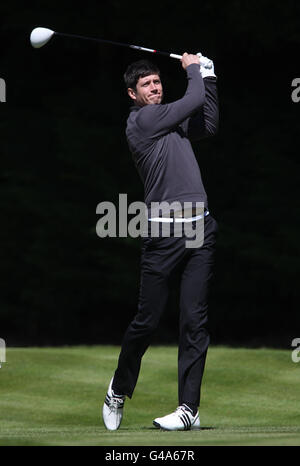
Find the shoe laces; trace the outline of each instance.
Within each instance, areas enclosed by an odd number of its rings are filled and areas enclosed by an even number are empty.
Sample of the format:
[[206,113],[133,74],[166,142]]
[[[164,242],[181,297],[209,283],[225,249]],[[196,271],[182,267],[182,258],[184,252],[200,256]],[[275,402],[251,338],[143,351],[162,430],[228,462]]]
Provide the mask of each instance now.
[[110,407],[111,411],[115,409],[121,408],[124,403],[125,397],[120,397],[112,396],[110,400]]
[[187,414],[193,417],[193,415],[190,410],[185,407],[186,406],[181,405],[177,407],[175,411],[175,413],[178,413],[179,411],[183,411]]

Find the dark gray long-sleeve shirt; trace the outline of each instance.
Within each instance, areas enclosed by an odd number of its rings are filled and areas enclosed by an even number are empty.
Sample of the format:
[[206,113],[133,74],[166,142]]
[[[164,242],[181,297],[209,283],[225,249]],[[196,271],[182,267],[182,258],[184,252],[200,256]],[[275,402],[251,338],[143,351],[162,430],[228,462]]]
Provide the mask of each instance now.
[[191,64],[186,69],[188,84],[185,94],[180,100],[167,104],[149,104],[142,107],[136,105],[132,107],[127,122],[126,134],[129,147],[136,167],[144,185],[144,201],[149,209],[152,202],[159,202],[166,201],[170,203],[178,200],[183,207],[183,202],[203,202],[207,209],[207,196],[204,188],[198,163],[196,159],[190,142],[215,134],[218,126],[218,104],[216,78],[212,77],[202,78],[198,64]]

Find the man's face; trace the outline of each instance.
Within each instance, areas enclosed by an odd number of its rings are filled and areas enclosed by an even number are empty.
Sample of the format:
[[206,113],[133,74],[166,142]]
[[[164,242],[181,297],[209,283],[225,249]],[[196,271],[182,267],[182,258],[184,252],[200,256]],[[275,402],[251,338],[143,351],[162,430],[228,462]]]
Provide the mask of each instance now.
[[128,89],[128,93],[131,98],[135,100],[136,104],[140,106],[144,106],[150,104],[160,104],[162,100],[163,96],[163,91],[161,81],[159,75],[154,74],[145,77],[139,78],[136,87],[136,91],[130,88]]

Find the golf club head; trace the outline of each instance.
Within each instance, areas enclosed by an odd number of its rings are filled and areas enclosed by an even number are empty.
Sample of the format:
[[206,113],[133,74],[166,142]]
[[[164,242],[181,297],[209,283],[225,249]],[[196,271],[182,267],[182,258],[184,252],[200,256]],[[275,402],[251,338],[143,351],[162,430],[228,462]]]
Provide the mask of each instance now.
[[34,28],[31,33],[30,38],[31,45],[35,48],[39,48],[45,45],[51,38],[55,32],[47,28],[40,27]]

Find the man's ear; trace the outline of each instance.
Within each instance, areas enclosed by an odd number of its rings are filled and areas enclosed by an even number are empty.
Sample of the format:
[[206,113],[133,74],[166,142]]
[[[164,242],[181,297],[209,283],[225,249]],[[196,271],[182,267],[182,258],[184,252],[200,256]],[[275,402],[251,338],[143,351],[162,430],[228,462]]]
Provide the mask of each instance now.
[[127,90],[129,97],[133,99],[134,100],[136,100],[136,95],[135,91],[131,88],[128,88]]

